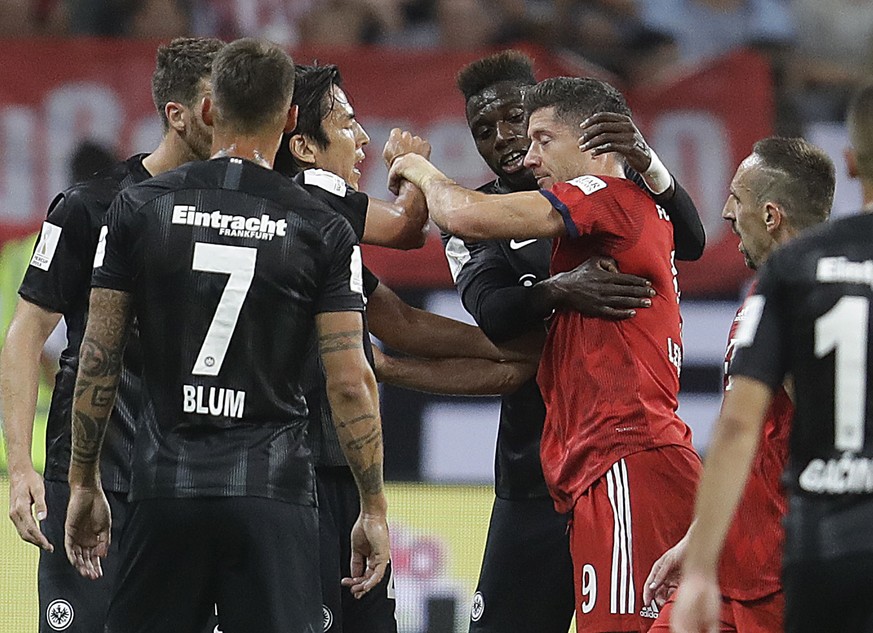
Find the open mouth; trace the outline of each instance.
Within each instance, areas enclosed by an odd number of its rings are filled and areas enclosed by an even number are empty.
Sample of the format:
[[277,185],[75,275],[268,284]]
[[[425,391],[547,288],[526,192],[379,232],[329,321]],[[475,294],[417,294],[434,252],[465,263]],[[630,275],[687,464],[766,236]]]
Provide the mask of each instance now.
[[513,151],[502,157],[500,164],[503,170],[508,173],[514,173],[524,169],[524,161],[525,153],[521,151]]

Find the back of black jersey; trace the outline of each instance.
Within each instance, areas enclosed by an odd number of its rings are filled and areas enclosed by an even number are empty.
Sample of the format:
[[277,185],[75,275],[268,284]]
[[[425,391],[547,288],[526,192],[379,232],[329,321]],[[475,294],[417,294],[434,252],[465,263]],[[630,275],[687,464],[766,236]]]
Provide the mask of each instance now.
[[[870,312],[873,288],[873,216],[863,215],[836,221],[806,233],[772,255],[762,271],[760,283],[737,333],[737,350],[731,374],[752,377],[777,388],[787,374],[793,379],[796,409],[791,431],[789,461],[785,477],[787,489],[808,509],[807,517],[793,517],[817,530],[822,526],[821,517],[832,512],[844,513],[857,503],[868,504],[873,495],[873,392],[870,387],[873,334]],[[851,538],[835,546],[857,549]],[[817,548],[824,542],[816,536]],[[864,550],[873,550],[872,542]]]
[[267,496],[300,503],[312,503],[311,467],[303,441],[306,413],[300,382],[301,369],[314,328],[315,313],[364,309],[360,285],[360,253],[350,226],[280,174],[234,158],[190,164],[123,193],[111,212],[104,263],[95,274],[94,285],[132,292],[144,350],[145,404],[134,464],[133,497],[172,496]]
[[[43,308],[63,315],[66,327],[67,345],[60,358],[47,422],[45,479],[66,481],[71,453],[71,412],[80,348],[87,320],[91,273],[101,229],[111,203],[120,190],[152,177],[142,164],[145,154],[139,154],[122,161],[67,189],[53,200],[19,292],[22,298]],[[135,422],[139,410],[141,393],[141,352],[135,332],[128,341],[116,400],[101,459],[101,483],[106,490],[127,493],[129,486],[131,457],[133,449]]]

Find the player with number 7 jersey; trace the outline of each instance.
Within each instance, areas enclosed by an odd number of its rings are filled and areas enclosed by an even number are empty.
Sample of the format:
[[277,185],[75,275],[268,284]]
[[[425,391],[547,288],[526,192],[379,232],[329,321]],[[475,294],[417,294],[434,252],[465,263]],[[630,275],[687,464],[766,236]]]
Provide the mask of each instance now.
[[[150,354],[144,369],[148,404],[142,414],[132,474],[132,499],[199,496],[262,496],[310,505],[314,503],[308,452],[302,446],[307,409],[298,384],[314,314],[324,311],[363,310],[358,242],[347,223],[279,174],[234,158],[199,163],[123,192],[110,211],[105,255],[94,275],[94,286],[133,292],[141,338]],[[203,442],[210,435],[223,438],[221,442]]]

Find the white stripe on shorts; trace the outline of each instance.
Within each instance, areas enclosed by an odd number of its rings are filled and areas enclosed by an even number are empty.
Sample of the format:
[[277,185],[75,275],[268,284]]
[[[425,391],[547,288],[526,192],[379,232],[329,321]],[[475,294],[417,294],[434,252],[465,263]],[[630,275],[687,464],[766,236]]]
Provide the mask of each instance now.
[[633,572],[632,530],[630,500],[626,463],[623,459],[613,465],[606,474],[608,495],[614,518],[612,564],[611,573],[610,609],[611,613],[626,614],[635,614],[635,594]]

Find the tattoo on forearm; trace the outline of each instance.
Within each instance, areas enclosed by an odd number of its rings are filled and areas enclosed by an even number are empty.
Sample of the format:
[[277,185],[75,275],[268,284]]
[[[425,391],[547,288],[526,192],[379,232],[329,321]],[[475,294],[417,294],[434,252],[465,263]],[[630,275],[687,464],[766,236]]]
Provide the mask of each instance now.
[[105,425],[80,411],[75,411],[73,417],[73,429],[72,460],[80,464],[95,464],[99,459]]
[[375,495],[381,493],[383,489],[383,484],[382,463],[376,463],[362,470],[358,475],[358,479],[363,493],[369,495]]
[[358,451],[369,445],[377,444],[381,446],[382,438],[381,429],[377,427],[372,429],[365,436],[358,438],[354,438],[346,443],[347,448]]
[[336,423],[337,428],[344,429],[355,425],[360,422],[367,420],[375,420],[376,418],[375,414],[367,413],[348,420],[338,420]]
[[327,334],[319,337],[319,342],[320,352],[322,355],[355,349],[362,348],[363,342],[363,336],[361,331],[346,331]]
[[360,348],[362,348],[362,344],[359,340],[358,342],[345,342],[343,343],[339,342],[322,346],[320,350],[322,355],[332,353]]
[[83,341],[80,350],[80,371],[82,375],[90,377],[105,377],[120,371],[122,364],[122,350],[109,348],[93,338],[87,337]]
[[106,407],[113,404],[116,393],[116,385],[102,387],[98,385],[95,385],[91,398],[91,404],[95,407]]

